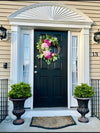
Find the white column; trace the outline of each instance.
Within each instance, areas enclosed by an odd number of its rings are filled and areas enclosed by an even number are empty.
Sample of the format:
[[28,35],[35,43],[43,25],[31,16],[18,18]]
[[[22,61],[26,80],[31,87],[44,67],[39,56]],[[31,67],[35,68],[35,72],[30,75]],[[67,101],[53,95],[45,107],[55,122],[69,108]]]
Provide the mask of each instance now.
[[20,39],[19,41],[20,37],[20,28],[17,26],[12,26],[11,31],[12,32],[11,35],[11,84],[15,83],[19,83],[17,82],[21,81],[22,77],[21,79],[21,73],[20,73],[22,68],[21,67],[20,63],[21,59],[21,52]]
[[[83,29],[81,30],[80,39],[80,54],[79,63],[80,61],[79,67],[80,71],[79,72],[79,83],[87,83],[89,85],[90,78],[89,67],[89,29]],[[90,117],[91,113],[91,102],[89,99],[89,108],[90,112],[88,114]]]
[[12,27],[11,32],[11,80],[10,84],[12,85],[12,84],[17,82],[17,71],[14,70],[17,70],[17,27]]
[[[15,83],[19,83],[17,82],[21,81],[21,73],[20,72],[22,68],[21,67],[19,61],[22,61],[18,59],[21,59],[21,54],[19,46],[20,48],[19,36],[20,38],[20,28],[17,26],[12,26],[11,31],[11,72],[10,85],[14,84]],[[9,114],[12,118],[15,117],[12,113],[13,107],[13,105],[11,101],[10,100],[9,109]]]
[[81,33],[80,42],[80,77],[79,82],[81,83],[85,83],[89,84],[89,29],[82,29]]

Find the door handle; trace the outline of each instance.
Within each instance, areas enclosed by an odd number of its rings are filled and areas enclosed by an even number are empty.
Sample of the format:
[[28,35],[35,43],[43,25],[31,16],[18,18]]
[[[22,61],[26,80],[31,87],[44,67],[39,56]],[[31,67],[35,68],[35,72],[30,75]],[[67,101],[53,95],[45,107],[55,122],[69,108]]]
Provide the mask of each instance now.
[[35,75],[37,72],[38,71],[34,71]]

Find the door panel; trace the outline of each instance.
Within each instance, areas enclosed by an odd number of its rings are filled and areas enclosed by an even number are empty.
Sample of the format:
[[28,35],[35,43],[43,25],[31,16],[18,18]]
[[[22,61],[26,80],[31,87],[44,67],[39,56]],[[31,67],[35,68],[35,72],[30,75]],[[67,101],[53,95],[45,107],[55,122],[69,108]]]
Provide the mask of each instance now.
[[[34,74],[34,107],[67,107],[67,32],[59,31],[41,31],[35,30],[34,39],[35,37],[34,46],[34,65],[38,67],[33,69],[33,70],[38,72]],[[42,60],[37,58],[38,51],[36,47],[38,42],[41,35],[45,35],[47,34],[54,37],[54,36],[58,38],[58,42],[61,48],[60,55],[59,54],[60,58],[58,60],[53,63],[52,62],[49,66],[45,61]],[[53,46],[52,51],[53,52],[57,53],[57,48]]]

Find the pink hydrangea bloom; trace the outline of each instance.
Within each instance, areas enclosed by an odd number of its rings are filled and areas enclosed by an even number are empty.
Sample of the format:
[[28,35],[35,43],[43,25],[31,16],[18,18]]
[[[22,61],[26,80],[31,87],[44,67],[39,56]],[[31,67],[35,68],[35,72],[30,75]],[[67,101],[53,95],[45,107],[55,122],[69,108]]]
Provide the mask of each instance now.
[[46,58],[49,54],[50,56],[50,51],[43,51],[43,54]]
[[49,47],[47,43],[43,43],[41,46],[42,49],[46,48],[47,50]]
[[52,52],[48,51],[44,51],[43,54],[47,59],[50,59],[52,55]]
[[47,43],[48,46],[51,46],[51,43],[46,39],[45,38],[44,42]]

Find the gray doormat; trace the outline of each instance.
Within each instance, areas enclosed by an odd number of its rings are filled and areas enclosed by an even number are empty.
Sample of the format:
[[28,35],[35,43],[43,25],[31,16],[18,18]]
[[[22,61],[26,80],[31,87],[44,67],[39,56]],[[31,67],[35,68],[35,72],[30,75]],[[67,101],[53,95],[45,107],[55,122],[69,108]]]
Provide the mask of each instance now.
[[32,117],[32,119],[30,125],[32,127],[39,127],[47,129],[58,129],[63,128],[69,126],[76,125],[76,123],[72,117],[73,116],[58,116],[54,117]]

